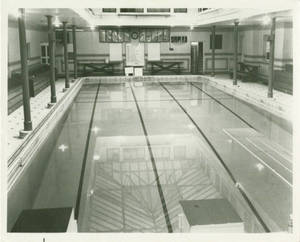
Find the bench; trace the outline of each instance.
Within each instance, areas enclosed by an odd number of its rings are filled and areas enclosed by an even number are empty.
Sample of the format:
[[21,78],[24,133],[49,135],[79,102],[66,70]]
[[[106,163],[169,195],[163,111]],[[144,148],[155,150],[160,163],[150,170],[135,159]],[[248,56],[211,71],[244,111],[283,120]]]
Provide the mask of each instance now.
[[241,81],[257,81],[259,72],[259,67],[258,65],[254,65],[248,64],[242,62],[238,62],[239,67],[237,73],[237,78],[241,79]]
[[176,74],[181,74],[182,67],[180,66],[184,63],[181,61],[150,61],[148,62],[151,66],[151,74],[153,75],[158,73],[164,71],[172,72]]
[[[40,92],[48,86],[49,86],[50,76],[50,66],[48,65],[38,63],[28,66],[29,85],[29,89],[30,97],[34,97]],[[21,70],[12,71],[11,79],[8,79],[8,115],[22,105],[22,75]]]
[[274,89],[290,94],[293,94],[293,65],[288,64],[286,65],[284,70],[274,70]]
[[112,62],[107,62],[109,63],[101,62],[78,62],[79,69],[84,77],[90,74],[101,73],[107,75],[114,75],[115,71],[115,66],[119,65],[123,62],[119,61],[116,61]]

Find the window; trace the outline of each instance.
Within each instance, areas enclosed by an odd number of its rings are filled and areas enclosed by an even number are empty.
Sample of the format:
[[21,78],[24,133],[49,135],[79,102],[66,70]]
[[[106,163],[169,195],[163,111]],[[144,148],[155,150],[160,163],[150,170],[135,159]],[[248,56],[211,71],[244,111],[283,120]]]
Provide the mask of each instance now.
[[198,12],[203,12],[208,10],[212,8],[198,8]]
[[116,8],[102,8],[102,12],[105,13],[115,13],[116,12]]
[[48,43],[41,43],[41,63],[44,64],[49,64],[50,60],[49,53],[49,47]]
[[122,13],[143,13],[144,11],[144,9],[142,8],[121,8],[120,11]]
[[166,13],[170,12],[170,8],[147,8],[147,12],[150,13]]
[[171,36],[171,42],[174,43],[186,43],[187,41],[187,36]]
[[[220,35],[216,34],[215,37],[215,49],[222,49],[222,35]],[[212,35],[210,35],[210,49],[212,49]]]
[[187,13],[187,8],[174,8],[174,13]]

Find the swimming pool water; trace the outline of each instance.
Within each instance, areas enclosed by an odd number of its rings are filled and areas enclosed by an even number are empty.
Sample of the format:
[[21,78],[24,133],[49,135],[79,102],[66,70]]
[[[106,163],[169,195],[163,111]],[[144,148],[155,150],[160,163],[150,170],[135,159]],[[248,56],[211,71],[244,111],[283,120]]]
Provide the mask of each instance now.
[[286,230],[289,216],[292,212],[292,128],[291,124],[204,83],[188,83],[184,82],[170,83],[149,82],[140,86],[133,83],[103,84],[87,84],[83,85],[72,106],[51,154],[37,194],[34,200],[33,208],[43,208],[79,205],[79,231],[84,232],[178,232],[178,216],[182,211],[178,200],[218,198],[222,197],[205,172],[203,161],[218,160],[218,154],[238,183],[242,186],[257,208],[264,211],[282,230]]

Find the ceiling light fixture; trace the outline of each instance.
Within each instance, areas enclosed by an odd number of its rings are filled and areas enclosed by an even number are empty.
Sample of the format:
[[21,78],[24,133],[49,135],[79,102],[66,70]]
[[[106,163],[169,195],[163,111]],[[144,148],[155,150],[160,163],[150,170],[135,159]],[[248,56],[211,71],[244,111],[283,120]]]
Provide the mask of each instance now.
[[87,22],[87,26],[97,26],[99,24],[97,20],[97,18],[95,18],[89,10],[90,9],[86,9],[74,8],[75,9],[71,9],[75,12],[83,19]]
[[264,16],[262,19],[263,26],[264,25],[268,25],[271,21],[270,17],[268,16]]
[[10,14],[16,18],[20,18],[21,17],[21,13],[19,8],[15,8],[11,9],[11,11],[9,11]]
[[59,27],[61,23],[60,22],[58,16],[57,17],[56,15],[53,23],[55,27]]
[[257,163],[259,164],[256,164],[257,169],[260,171],[261,171],[265,168],[264,167],[261,163]]

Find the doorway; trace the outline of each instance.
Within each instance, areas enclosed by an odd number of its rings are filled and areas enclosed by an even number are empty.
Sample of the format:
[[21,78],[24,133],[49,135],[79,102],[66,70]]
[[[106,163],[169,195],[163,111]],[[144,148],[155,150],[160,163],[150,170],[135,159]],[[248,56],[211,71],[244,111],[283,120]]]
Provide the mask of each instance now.
[[202,74],[203,72],[203,42],[192,42],[191,45],[191,73],[194,74]]

